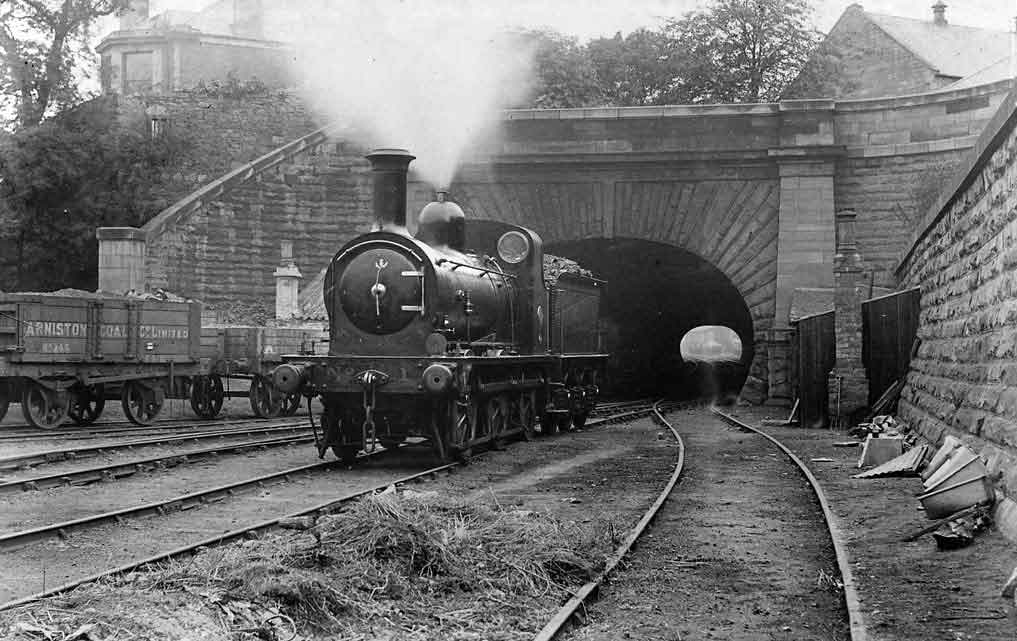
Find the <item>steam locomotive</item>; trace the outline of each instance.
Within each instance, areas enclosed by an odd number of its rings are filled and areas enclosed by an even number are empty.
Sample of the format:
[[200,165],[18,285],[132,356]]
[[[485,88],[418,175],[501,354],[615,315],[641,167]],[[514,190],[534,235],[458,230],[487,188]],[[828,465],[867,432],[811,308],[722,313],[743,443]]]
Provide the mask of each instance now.
[[420,211],[415,236],[406,227],[408,165],[415,157],[401,149],[380,149],[366,155],[372,166],[375,230],[351,240],[336,253],[326,272],[323,296],[329,319],[330,348],[328,356],[290,357],[271,374],[278,390],[320,398],[322,435],[315,434],[319,458],[330,448],[342,461],[352,461],[360,450],[371,451],[377,443],[389,448],[412,436],[426,437],[443,461],[469,455],[477,446],[495,446],[514,436],[533,437],[538,419],[542,435],[584,424],[595,403],[608,355],[601,351],[599,304],[604,282],[580,273],[545,274],[545,257],[539,235],[524,227],[481,220],[467,226],[463,210],[441,193]]

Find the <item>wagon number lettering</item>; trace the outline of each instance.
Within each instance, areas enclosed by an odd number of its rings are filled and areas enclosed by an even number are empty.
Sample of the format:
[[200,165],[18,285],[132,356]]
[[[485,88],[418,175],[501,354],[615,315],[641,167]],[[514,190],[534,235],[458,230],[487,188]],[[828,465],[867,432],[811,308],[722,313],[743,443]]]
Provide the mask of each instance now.
[[70,344],[66,343],[43,342],[41,345],[41,353],[48,354],[71,354],[71,348]]

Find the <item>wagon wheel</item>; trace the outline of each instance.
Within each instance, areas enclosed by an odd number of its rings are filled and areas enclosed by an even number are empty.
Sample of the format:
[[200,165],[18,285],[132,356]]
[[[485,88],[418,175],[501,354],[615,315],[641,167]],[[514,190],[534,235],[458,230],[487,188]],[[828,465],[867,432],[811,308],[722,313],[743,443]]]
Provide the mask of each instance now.
[[76,387],[72,392],[68,413],[71,419],[79,426],[92,424],[100,416],[105,404],[105,394],[104,387],[102,383],[93,385]]
[[557,430],[561,432],[569,431],[573,424],[572,416],[569,412],[565,412],[557,415]]
[[69,401],[68,395],[57,393],[35,382],[28,382],[23,389],[22,400],[22,411],[25,418],[34,428],[49,429],[59,426],[67,416]]
[[155,421],[163,406],[164,398],[160,390],[143,385],[140,381],[129,381],[124,384],[121,397],[122,408],[127,418],[133,423],[140,425],[149,425]]
[[221,376],[214,374],[206,376],[198,376],[194,377],[189,398],[192,409],[199,418],[212,419],[218,415],[223,405],[225,395]]
[[7,390],[4,385],[0,385],[0,420],[3,420],[9,408],[10,400]]
[[298,393],[293,393],[291,394],[287,394],[282,400],[280,412],[282,416],[294,416],[300,407],[302,399],[301,395]]
[[255,415],[260,418],[273,418],[278,416],[282,408],[282,394],[276,390],[269,380],[260,375],[255,375],[252,381],[250,389],[250,405]]
[[583,412],[576,414],[571,417],[573,426],[577,429],[581,429],[584,427],[589,414],[588,410]]
[[516,404],[517,418],[519,425],[522,429],[522,435],[525,440],[530,440],[535,436],[536,418],[536,391],[526,391],[521,393]]
[[507,429],[509,420],[507,403],[505,397],[501,395],[496,395],[489,398],[485,404],[485,420],[488,428],[488,432],[491,436],[496,447],[501,445],[504,437],[504,433]]

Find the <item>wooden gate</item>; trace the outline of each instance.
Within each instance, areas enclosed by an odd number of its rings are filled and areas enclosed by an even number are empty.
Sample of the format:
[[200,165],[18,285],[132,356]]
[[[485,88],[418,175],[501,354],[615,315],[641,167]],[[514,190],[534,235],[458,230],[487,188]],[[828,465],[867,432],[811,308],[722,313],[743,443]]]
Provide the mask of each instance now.
[[828,417],[828,376],[835,363],[835,334],[834,311],[801,318],[792,323],[796,330],[794,335],[792,349],[794,354],[801,425],[805,427],[822,427],[827,425]]
[[873,404],[897,381],[904,377],[908,371],[913,345],[916,338],[920,307],[920,288],[915,288],[863,301],[862,306],[863,338],[863,359],[869,384],[869,405]]

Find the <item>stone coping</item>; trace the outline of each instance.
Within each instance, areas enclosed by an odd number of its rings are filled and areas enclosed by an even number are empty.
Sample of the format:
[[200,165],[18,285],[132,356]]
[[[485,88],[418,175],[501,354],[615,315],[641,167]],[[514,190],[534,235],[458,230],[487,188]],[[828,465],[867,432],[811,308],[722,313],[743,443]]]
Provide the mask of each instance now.
[[619,107],[507,110],[503,112],[503,120],[542,120],[653,118],[721,116],[776,116],[783,112],[812,111],[856,112],[869,111],[889,111],[955,101],[960,99],[1006,92],[1010,85],[1009,79],[969,88],[937,91],[889,97],[839,100],[822,99],[808,100],[792,100],[770,103],[715,104]]

